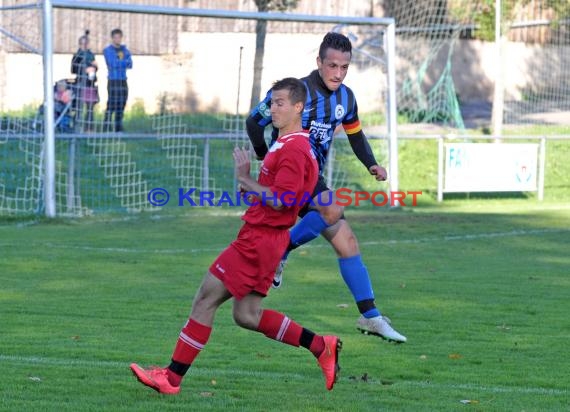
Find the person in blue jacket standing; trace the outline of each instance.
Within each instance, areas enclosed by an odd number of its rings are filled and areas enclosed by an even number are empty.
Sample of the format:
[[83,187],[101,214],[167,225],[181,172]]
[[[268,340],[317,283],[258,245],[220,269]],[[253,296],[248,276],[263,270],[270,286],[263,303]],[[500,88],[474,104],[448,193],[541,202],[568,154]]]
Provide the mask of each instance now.
[[104,56],[108,70],[108,97],[107,108],[105,114],[105,126],[107,130],[111,130],[112,117],[114,113],[115,127],[115,132],[123,132],[123,119],[124,111],[128,97],[128,88],[126,70],[132,69],[133,65],[131,53],[126,46],[122,44],[123,36],[122,30],[117,28],[111,31],[111,35],[112,43],[104,49]]

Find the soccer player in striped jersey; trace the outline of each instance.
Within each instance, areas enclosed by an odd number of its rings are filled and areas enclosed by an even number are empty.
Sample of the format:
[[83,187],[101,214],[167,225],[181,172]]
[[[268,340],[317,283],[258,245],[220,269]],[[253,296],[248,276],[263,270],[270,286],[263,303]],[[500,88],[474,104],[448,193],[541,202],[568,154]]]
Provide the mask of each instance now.
[[[319,178],[313,193],[314,205],[307,206],[300,211],[301,220],[290,231],[290,244],[276,271],[273,286],[278,288],[281,284],[283,270],[290,251],[316,238],[321,234],[331,243],[337,255],[341,274],[355,300],[361,315],[357,321],[357,329],[363,333],[376,335],[388,340],[398,342],[406,342],[407,338],[393,329],[387,317],[382,316],[375,304],[375,299],[368,271],[362,260],[357,240],[349,225],[344,218],[343,207],[336,203],[334,193],[325,183],[323,172],[336,128],[342,124],[352,149],[357,157],[376,180],[383,181],[387,178],[386,169],[377,163],[359,121],[357,103],[352,90],[343,84],[352,56],[352,45],[347,37],[339,33],[330,32],[326,34],[320,46],[317,61],[318,69],[302,79],[307,89],[307,98],[302,118],[303,128],[309,131],[311,145],[316,154],[319,167]],[[271,108],[271,90],[264,99],[256,106],[246,121],[246,126],[248,134],[258,158],[263,160],[268,150],[263,130],[272,123]],[[272,142],[276,137],[276,130],[274,126]]]

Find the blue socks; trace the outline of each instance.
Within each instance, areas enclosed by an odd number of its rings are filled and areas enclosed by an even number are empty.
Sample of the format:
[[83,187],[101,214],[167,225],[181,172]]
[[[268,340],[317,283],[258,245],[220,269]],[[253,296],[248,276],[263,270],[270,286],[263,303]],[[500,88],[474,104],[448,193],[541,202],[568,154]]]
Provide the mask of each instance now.
[[[357,304],[362,315],[366,318],[371,318],[380,316],[379,310],[375,307],[374,300],[374,294],[366,266],[364,264],[360,255],[351,257],[338,259],[341,274],[345,282],[352,294]],[[290,230],[290,245],[282,259],[287,259],[289,252],[297,247],[309,242],[319,236],[321,232],[330,226],[326,222],[317,211],[311,210]]]
[[360,310],[361,307],[360,302],[366,303],[366,309],[363,311],[361,310],[362,315],[366,318],[370,318],[380,316],[380,311],[374,306],[374,294],[366,266],[363,264],[361,255],[357,255],[349,258],[339,258],[338,260],[341,274],[345,282],[352,294]]
[[282,259],[286,259],[290,251],[295,248],[309,242],[319,236],[321,232],[330,226],[317,211],[311,210],[290,230],[290,246]]
[[380,313],[378,309],[374,307],[374,308],[371,309],[361,314],[364,316],[364,317],[368,319],[380,316]]

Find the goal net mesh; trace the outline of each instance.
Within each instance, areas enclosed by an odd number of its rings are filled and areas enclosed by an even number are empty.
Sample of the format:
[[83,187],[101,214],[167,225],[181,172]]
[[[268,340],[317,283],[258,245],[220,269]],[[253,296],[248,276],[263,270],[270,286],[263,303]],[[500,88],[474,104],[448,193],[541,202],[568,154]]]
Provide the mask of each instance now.
[[[172,197],[167,209],[178,205],[178,190],[212,191],[218,198],[222,191],[234,191],[236,187],[231,151],[235,145],[246,146],[250,143],[244,131],[245,119],[250,109],[256,34],[256,21],[143,14],[125,12],[55,9],[54,14],[54,87],[56,94],[56,153],[57,209],[59,215],[82,215],[108,211],[164,210],[152,206],[146,198],[150,190],[157,187],[167,189]],[[0,11],[0,25],[7,34],[1,36],[0,66],[3,82],[0,133],[0,214],[37,213],[42,210],[43,134],[43,101],[41,51],[41,8]],[[334,29],[334,24],[290,22],[268,22],[261,82],[261,99],[275,80],[288,76],[303,77],[315,69],[318,47],[325,33]],[[362,65],[352,67],[346,81],[356,94],[362,119],[370,135],[375,154],[382,163],[386,160],[386,143],[374,137],[385,137],[386,83],[385,68],[380,64]],[[124,43],[132,54],[133,67],[128,72],[128,98],[121,132],[104,120],[109,95],[108,72],[102,51],[110,43],[110,31],[118,27],[124,32]],[[326,176],[333,186],[360,187],[367,172],[352,153],[346,140],[341,136],[336,140]],[[71,70],[72,58],[85,31],[89,30],[89,45],[97,63],[96,85],[99,99],[93,105],[93,117],[87,117],[87,103],[76,76]],[[345,28],[357,36],[373,34],[382,41],[383,26],[355,26]],[[58,102],[59,93],[67,88],[72,92],[69,101]],[[147,2],[155,6],[172,6],[172,1]],[[18,5],[22,2],[5,0],[1,6]],[[33,20],[34,30],[26,29]],[[259,165],[254,161],[254,173]]]

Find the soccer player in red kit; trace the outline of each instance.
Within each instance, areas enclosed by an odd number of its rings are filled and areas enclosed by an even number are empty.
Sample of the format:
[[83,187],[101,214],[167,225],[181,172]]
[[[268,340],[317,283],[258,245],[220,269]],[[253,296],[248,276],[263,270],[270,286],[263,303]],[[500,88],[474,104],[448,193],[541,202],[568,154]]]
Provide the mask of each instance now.
[[233,316],[236,323],[241,327],[262,333],[269,338],[294,346],[304,346],[316,357],[324,376],[327,390],[332,390],[338,371],[338,354],[342,344],[337,336],[322,336],[304,328],[281,313],[260,307],[271,285],[275,270],[289,243],[289,228],[294,224],[306,194],[312,192],[318,178],[318,165],[308,140],[308,134],[301,128],[301,117],[306,99],[306,89],[302,82],[293,78],[287,78],[275,83],[272,89],[271,112],[273,123],[279,130],[279,136],[264,159],[257,182],[251,178],[249,152],[236,148],[233,153],[237,178],[243,190],[254,194],[255,199],[242,218],[245,222],[234,241],[222,252],[210,267],[194,299],[189,319],[181,331],[169,367],[145,369],[134,363],[129,366],[140,382],[164,394],[179,394],[181,381],[196,357],[205,346],[211,333],[215,313],[219,306],[233,297]]

